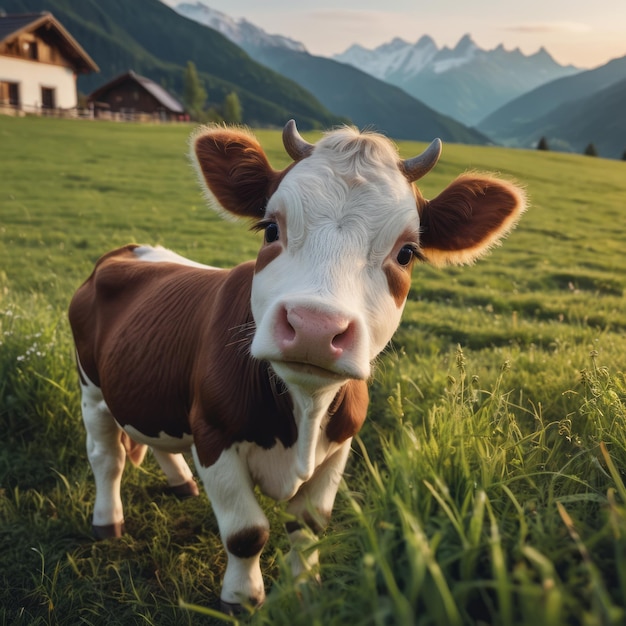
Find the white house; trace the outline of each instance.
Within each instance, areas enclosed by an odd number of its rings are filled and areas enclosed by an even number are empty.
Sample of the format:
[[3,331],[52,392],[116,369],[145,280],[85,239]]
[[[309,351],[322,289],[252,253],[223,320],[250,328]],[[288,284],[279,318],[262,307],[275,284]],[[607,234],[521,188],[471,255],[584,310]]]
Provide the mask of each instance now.
[[77,93],[76,80],[79,73],[99,72],[98,66],[62,25],[48,12],[26,14],[0,15],[0,112],[29,112],[38,113],[53,110],[75,111],[77,106]]

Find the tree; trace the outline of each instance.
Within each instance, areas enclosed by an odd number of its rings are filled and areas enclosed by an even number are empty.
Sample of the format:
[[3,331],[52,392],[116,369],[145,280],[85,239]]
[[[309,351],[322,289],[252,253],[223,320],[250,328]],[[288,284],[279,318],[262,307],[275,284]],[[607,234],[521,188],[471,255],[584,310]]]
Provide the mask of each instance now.
[[592,156],[597,157],[598,153],[593,143],[589,143],[585,149],[584,154],[588,156]]
[[537,150],[541,150],[548,151],[549,147],[548,142],[545,136],[542,136],[539,141],[537,146]]
[[183,100],[190,114],[195,118],[200,117],[207,99],[207,93],[199,79],[195,65],[192,61],[188,61],[184,75]]
[[226,122],[233,124],[241,123],[242,119],[242,106],[236,92],[231,92],[225,98],[223,106],[223,117]]

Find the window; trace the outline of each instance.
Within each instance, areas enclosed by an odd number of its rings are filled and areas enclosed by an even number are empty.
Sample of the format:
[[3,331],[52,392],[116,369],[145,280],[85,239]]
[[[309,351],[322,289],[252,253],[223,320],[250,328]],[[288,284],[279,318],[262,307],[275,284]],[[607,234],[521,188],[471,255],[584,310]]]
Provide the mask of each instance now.
[[19,106],[20,102],[19,97],[19,84],[12,82],[0,82],[0,104],[7,104],[13,106]]
[[54,109],[56,105],[55,104],[55,89],[51,88],[41,87],[41,94],[42,108],[47,109]]
[[29,59],[34,60],[38,60],[39,57],[38,52],[38,47],[37,42],[33,41],[24,41],[22,45],[23,52],[23,56]]
[[31,42],[29,45],[28,54],[28,58],[32,60],[36,60],[39,58],[38,51],[38,44],[35,42]]

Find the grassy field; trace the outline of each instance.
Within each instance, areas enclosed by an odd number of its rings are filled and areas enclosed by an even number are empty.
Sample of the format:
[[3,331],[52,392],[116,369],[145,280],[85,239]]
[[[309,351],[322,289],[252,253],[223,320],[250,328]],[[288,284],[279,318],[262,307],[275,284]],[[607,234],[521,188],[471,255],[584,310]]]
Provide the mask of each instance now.
[[[374,376],[370,414],[354,449],[329,529],[321,539],[322,585],[296,589],[281,556],[287,548],[279,505],[264,500],[274,531],[262,561],[270,596],[262,609],[239,620],[257,625],[615,625],[626,622],[626,253],[626,163],[579,156],[446,145],[441,162],[420,187],[429,198],[466,168],[496,171],[525,183],[533,206],[504,245],[474,267],[442,270],[417,265],[403,323]],[[90,532],[93,483],[86,457],[66,311],[70,296],[105,250],[132,241],[164,245],[202,262],[229,266],[254,256],[261,241],[245,225],[225,222],[206,209],[186,156],[189,127],[120,125],[44,119],[0,117],[0,468],[0,624],[217,624],[237,621],[215,613],[225,559],[206,497],[180,502],[161,494],[163,479],[151,457],[139,468],[127,467],[123,485],[128,534],[122,540],[93,543]],[[287,164],[278,133],[264,130],[258,134],[276,168]],[[422,145],[401,144],[404,157],[417,153]]]

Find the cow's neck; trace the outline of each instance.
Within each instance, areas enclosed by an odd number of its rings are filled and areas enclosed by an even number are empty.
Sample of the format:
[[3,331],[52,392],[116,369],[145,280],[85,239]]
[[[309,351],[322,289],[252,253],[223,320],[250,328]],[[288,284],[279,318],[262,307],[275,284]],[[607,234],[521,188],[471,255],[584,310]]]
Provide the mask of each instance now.
[[328,419],[328,409],[340,388],[340,384],[312,393],[297,387],[290,386],[289,390],[294,406],[294,416],[297,428],[296,455],[296,472],[299,478],[306,482],[314,472],[317,462],[316,455],[320,439],[324,434],[325,426]]

